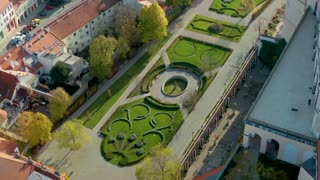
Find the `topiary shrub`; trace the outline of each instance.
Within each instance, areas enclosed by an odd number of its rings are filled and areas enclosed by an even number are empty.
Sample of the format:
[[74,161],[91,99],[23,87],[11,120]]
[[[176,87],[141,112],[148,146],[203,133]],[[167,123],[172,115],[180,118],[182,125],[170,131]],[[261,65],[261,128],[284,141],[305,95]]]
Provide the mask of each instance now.
[[125,136],[126,135],[122,132],[123,133],[120,133],[117,137],[119,140],[123,140]]
[[116,138],[115,140],[115,137],[110,137],[109,139],[109,143],[111,143],[115,142]]
[[144,149],[140,149],[136,152],[137,156],[140,156],[144,154],[145,153]]
[[214,23],[212,24],[208,27],[208,30],[213,33],[220,33],[223,29],[223,25],[218,23]]
[[135,146],[137,148],[139,148],[143,146],[145,144],[141,141],[140,141],[136,143]]
[[119,165],[122,166],[126,165],[128,163],[128,159],[125,157],[124,157],[119,161]]
[[113,157],[113,153],[111,152],[109,152],[105,154],[105,158],[108,160],[111,160]]
[[130,134],[128,139],[131,143],[133,141],[138,137],[134,134]]

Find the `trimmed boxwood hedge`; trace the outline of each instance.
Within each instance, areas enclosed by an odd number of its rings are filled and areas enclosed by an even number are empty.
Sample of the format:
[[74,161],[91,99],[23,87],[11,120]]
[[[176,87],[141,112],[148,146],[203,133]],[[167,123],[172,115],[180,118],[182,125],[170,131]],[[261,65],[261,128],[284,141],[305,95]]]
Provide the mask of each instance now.
[[204,72],[198,67],[192,64],[185,62],[172,62],[171,65],[171,67],[178,68],[180,68],[190,70],[195,74],[198,76],[202,76],[202,75]]
[[163,109],[178,110],[180,108],[178,104],[171,104],[163,103],[159,101],[151,96],[147,96],[149,97],[145,97],[145,101],[153,105]]
[[141,85],[141,89],[142,93],[148,93],[152,84],[152,80],[159,74],[165,71],[166,70],[166,66],[164,65],[160,65],[151,72],[145,76],[143,80]]

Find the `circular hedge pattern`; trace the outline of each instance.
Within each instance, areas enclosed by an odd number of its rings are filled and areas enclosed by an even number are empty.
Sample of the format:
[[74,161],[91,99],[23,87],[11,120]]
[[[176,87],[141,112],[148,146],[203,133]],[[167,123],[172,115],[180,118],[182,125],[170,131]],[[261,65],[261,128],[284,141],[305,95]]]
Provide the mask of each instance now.
[[[174,48],[174,53],[179,56],[184,57],[188,57],[194,55],[197,49],[196,50],[196,46],[193,42],[189,42],[185,43],[181,41],[179,41]],[[180,43],[184,43],[183,46],[185,48],[181,48]],[[180,48],[177,48],[178,47]]]
[[163,93],[164,93],[169,96],[175,97],[180,95],[184,93],[185,89],[187,88],[188,82],[186,78],[181,76],[175,76],[173,77],[172,77],[165,82],[162,88]]

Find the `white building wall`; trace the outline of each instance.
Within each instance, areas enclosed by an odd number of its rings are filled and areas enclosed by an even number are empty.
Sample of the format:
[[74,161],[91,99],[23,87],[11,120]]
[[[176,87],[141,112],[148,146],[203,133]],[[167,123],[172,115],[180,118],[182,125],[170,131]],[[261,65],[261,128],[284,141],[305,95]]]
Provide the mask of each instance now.
[[23,2],[15,12],[17,18],[19,23],[28,16],[29,16],[30,13],[35,10],[38,6],[38,0],[27,0]]
[[121,3],[120,2],[103,12],[98,16],[94,19],[72,33],[68,36],[63,39],[62,41],[71,49],[73,53],[79,52],[86,48],[93,40],[96,37],[100,34],[105,32],[105,30],[106,30],[113,25],[114,15],[119,7],[120,7]]
[[299,180],[314,180],[314,179],[310,174],[306,172],[304,168],[301,167],[299,172],[298,179]]
[[[279,144],[279,149],[277,158],[284,161],[294,164],[298,165],[302,163],[307,159],[315,155],[314,150],[315,152],[315,147],[310,145],[306,144],[287,138],[259,128],[247,124],[246,123],[244,132],[243,145],[244,147],[248,147],[250,144],[249,140],[249,136],[253,137],[256,134],[260,136],[261,137],[260,152],[260,153],[264,153],[266,152],[267,142],[273,140],[271,139],[276,140]],[[290,153],[289,154],[288,147],[292,147],[296,148],[296,154],[294,157],[290,157],[294,153]]]
[[57,62],[57,58],[53,60],[46,59],[38,56],[38,61],[42,64],[43,68],[43,73],[49,74],[49,73],[51,69]]

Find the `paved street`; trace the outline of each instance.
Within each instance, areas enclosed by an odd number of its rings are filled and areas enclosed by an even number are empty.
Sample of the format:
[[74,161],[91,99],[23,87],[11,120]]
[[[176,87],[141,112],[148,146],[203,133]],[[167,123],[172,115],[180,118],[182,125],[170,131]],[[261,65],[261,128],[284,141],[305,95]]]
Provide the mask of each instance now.
[[46,25],[58,17],[62,15],[71,8],[78,4],[82,0],[74,0],[70,1],[66,1],[65,4],[55,8],[56,9],[50,10],[44,10],[47,12],[47,16],[43,17],[41,17],[38,15],[38,11],[39,12],[45,8],[46,2],[41,3],[38,8],[29,15],[25,20],[21,22],[20,26],[17,28],[15,32],[10,32],[9,36],[7,37],[3,37],[5,38],[0,41],[0,56],[4,54],[7,50],[7,48],[6,50],[7,45],[11,39],[11,37],[15,35],[18,32],[22,30],[24,26],[30,23],[34,18],[38,18],[41,19],[40,25],[34,30],[30,33],[34,33],[42,27]]

